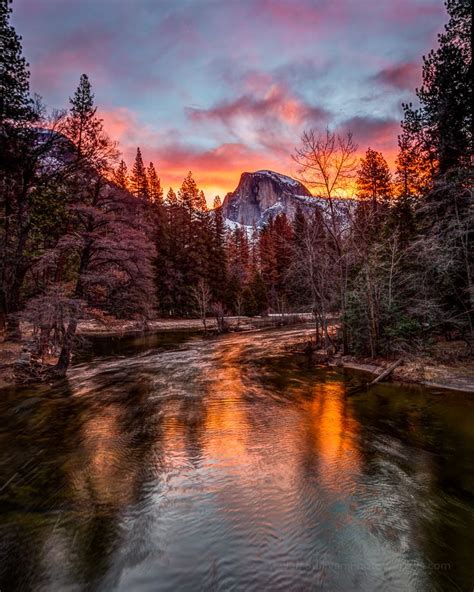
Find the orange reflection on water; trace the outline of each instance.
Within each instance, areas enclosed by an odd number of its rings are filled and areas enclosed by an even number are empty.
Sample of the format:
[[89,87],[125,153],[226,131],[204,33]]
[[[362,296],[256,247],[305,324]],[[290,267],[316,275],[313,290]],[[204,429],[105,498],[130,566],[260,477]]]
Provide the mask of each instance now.
[[206,452],[209,457],[224,459],[228,462],[240,463],[251,462],[247,452],[247,416],[242,406],[241,400],[245,387],[242,378],[242,371],[238,362],[241,349],[235,346],[228,348],[223,348],[219,353],[219,358],[213,372],[211,386],[213,393],[213,398],[207,409],[205,424],[206,444]]
[[123,410],[120,406],[110,405],[101,410],[100,414],[89,417],[82,425],[82,436],[81,445],[76,454],[76,461],[73,466],[72,480],[75,492],[79,501],[86,503],[100,501],[116,507],[129,502],[133,493],[133,480],[136,472],[130,470],[130,458],[129,443],[122,433],[121,422],[123,415]]
[[351,482],[359,473],[361,465],[361,458],[357,443],[358,426],[346,398],[344,385],[340,382],[319,383],[314,390],[314,397],[308,407],[309,419],[308,429],[318,460],[318,467],[321,483],[327,488],[333,491],[341,489],[341,482]]

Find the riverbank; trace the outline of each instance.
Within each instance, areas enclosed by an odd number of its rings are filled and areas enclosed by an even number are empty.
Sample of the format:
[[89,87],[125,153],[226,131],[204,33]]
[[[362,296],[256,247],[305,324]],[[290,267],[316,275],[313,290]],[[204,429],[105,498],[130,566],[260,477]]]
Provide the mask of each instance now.
[[[465,341],[439,341],[428,351],[403,356],[403,363],[392,371],[386,380],[400,383],[417,384],[429,387],[468,393],[474,393],[474,357],[470,356]],[[328,356],[326,351],[313,351],[314,358],[324,364],[364,372],[371,375],[369,382],[381,374],[391,366],[395,360],[380,357],[376,358],[366,358],[354,356]],[[299,352],[304,355],[304,349],[305,343],[300,338],[290,343],[286,343],[285,350],[291,352]]]
[[[201,319],[193,318],[161,318],[149,321],[145,324],[134,321],[111,320],[106,323],[100,323],[94,320],[85,320],[80,322],[78,328],[78,334],[84,337],[92,337],[103,336],[120,337],[142,333],[153,333],[182,330],[205,331]],[[312,314],[302,313],[287,315],[271,315],[259,317],[249,317],[241,316],[225,317],[225,322],[230,331],[248,331],[285,325],[299,324],[311,320]],[[208,318],[206,322],[208,332],[217,331],[217,322],[215,318]]]
[[[474,393],[474,362],[453,362],[448,365],[437,362],[430,357],[420,355],[404,359],[403,364],[392,371],[390,379],[395,382],[417,384],[429,387],[469,393]],[[381,359],[373,360],[363,359],[347,356],[334,360],[330,365],[341,366],[348,369],[366,372],[375,377],[379,375],[388,368],[394,361]]]

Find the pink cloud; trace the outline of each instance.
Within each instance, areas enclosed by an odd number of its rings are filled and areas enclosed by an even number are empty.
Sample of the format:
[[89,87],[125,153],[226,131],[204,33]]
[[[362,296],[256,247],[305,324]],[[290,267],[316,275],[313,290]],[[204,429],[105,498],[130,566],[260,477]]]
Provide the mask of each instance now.
[[401,90],[407,90],[412,91],[420,84],[422,68],[420,60],[420,63],[407,62],[395,64],[382,69],[374,76],[374,80]]
[[359,147],[358,153],[362,157],[368,147],[378,151],[382,152],[390,166],[393,167],[398,150],[398,146],[397,139],[400,132],[400,124],[397,120],[372,117],[366,117],[356,116],[345,121],[341,126],[341,131],[351,131]]
[[187,112],[193,121],[220,120],[225,123],[230,123],[233,118],[240,116],[252,118],[257,118],[273,116],[289,124],[298,124],[310,118],[315,119],[321,119],[327,114],[323,109],[311,106],[300,99],[287,93],[281,86],[273,85],[267,89],[264,96],[258,97],[247,94],[228,102],[223,102],[209,109],[191,109]]
[[141,123],[135,113],[125,107],[113,107],[106,109],[100,109],[98,112],[99,117],[103,120],[104,128],[110,137],[119,142],[124,149],[132,145],[136,146],[142,143],[146,145],[158,141],[159,137],[158,133],[152,130],[150,126]]
[[195,122],[203,122],[218,121],[233,129],[239,121],[246,120],[250,123],[254,123],[256,129],[260,128],[265,130],[278,128],[283,124],[292,127],[308,124],[312,125],[327,119],[329,114],[325,109],[310,104],[289,90],[287,86],[281,83],[273,82],[269,75],[253,73],[246,76],[243,82],[249,91],[235,99],[221,102],[208,109],[188,109],[188,117]]

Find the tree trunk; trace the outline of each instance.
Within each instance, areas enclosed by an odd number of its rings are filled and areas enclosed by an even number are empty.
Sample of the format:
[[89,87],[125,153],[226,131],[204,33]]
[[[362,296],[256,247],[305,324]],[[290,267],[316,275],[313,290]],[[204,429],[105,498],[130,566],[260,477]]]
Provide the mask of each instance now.
[[23,266],[17,268],[15,278],[10,290],[4,293],[4,302],[2,306],[4,308],[5,316],[5,341],[12,341],[16,342],[21,341],[22,335],[21,330],[19,312],[20,314],[20,294],[27,268]]
[[17,313],[9,313],[6,317],[5,342],[6,341],[18,342],[21,341],[22,336],[19,317]]
[[70,320],[64,338],[61,350],[58,361],[55,368],[57,375],[64,377],[67,371],[70,364],[73,346],[78,323],[75,317]]

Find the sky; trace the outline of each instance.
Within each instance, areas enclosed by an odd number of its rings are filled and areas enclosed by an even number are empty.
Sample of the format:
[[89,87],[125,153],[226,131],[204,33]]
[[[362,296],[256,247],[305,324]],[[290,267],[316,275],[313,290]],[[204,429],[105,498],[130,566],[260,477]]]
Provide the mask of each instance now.
[[139,145],[146,163],[154,161],[164,188],[177,187],[190,169],[211,204],[215,194],[222,196],[235,188],[242,172],[269,169],[296,177],[297,171],[291,157],[304,129],[352,131],[361,156],[369,146],[383,152],[392,167],[395,160],[402,102],[415,101],[414,89],[420,85],[422,58],[435,44],[446,18],[443,0],[14,0],[12,22],[23,39],[23,49],[31,69],[31,90],[40,94],[49,108],[66,108],[82,73],[89,74],[99,111],[109,136],[118,141],[125,160],[130,166]]

